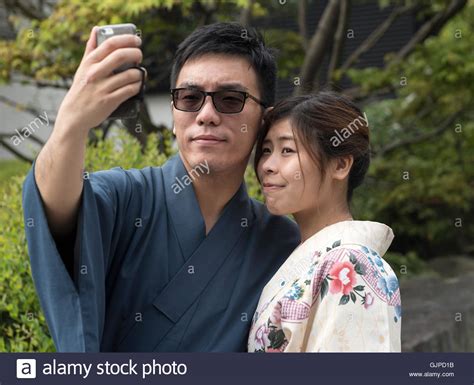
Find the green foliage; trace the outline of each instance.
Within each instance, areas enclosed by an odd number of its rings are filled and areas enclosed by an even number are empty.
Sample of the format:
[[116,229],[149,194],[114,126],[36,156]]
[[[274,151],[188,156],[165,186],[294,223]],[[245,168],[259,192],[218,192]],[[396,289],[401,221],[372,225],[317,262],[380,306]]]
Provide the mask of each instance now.
[[451,114],[463,109],[468,108],[474,104],[474,53],[472,49],[474,42],[474,5],[470,2],[463,11],[449,22],[439,35],[428,38],[423,44],[418,46],[413,53],[405,60],[400,62],[394,61],[391,55],[387,56],[387,66],[381,69],[377,68],[366,68],[359,70],[353,69],[349,73],[353,81],[361,86],[366,93],[374,92],[388,86],[394,89],[401,103],[392,112],[397,119],[416,114],[423,106],[436,105],[433,109],[435,119],[447,114]]
[[[43,20],[34,20],[27,26],[24,20],[12,18],[19,31],[15,41],[0,41],[0,83],[8,83],[15,72],[39,82],[55,82],[67,88],[82,58],[85,45],[93,25],[101,25],[131,22],[136,24],[143,39],[142,49],[147,62],[152,63],[149,69],[148,88],[154,88],[169,73],[171,61],[178,44],[197,27],[205,23],[216,21],[236,21],[238,14],[250,4],[252,17],[256,18],[266,15],[270,9],[295,13],[295,6],[287,4],[283,8],[278,2],[266,1],[251,2],[247,0],[219,1],[139,0],[124,3],[113,0],[93,0],[83,1],[59,1],[50,17]],[[304,56],[300,36],[296,33],[281,29],[272,29],[265,33],[271,45],[280,51],[278,58],[279,76],[285,78],[296,74]]]
[[[355,214],[364,219],[375,220],[390,224],[396,235],[394,249],[403,252],[412,250],[427,259],[445,253],[463,252],[474,235],[474,229],[468,218],[474,217],[474,170],[472,166],[474,162],[474,123],[464,124],[462,133],[456,133],[454,125],[443,135],[435,140],[403,148],[386,156],[374,158],[365,184],[355,193],[354,204]],[[463,227],[455,226],[456,218],[462,218]]]
[[4,160],[0,162],[0,190],[9,183],[9,178],[18,175],[22,175],[27,171],[29,167],[29,163],[21,160]]
[[261,189],[261,187],[259,183],[252,165],[249,165],[246,170],[245,175],[245,180],[249,196],[261,202],[265,201],[264,200],[263,195]]
[[[474,17],[474,7],[471,2],[457,17],[450,21],[439,36],[431,37],[403,62],[391,65],[384,69],[366,69],[352,72],[354,80],[362,86],[366,92],[374,92],[388,86],[394,89],[396,98],[373,102],[365,106],[372,132],[371,141],[375,154],[366,183],[355,195],[354,206],[356,213],[364,219],[377,220],[390,224],[396,235],[392,250],[403,253],[413,251],[425,259],[430,259],[437,255],[473,252],[474,225],[467,219],[474,217],[474,131],[474,117],[472,107],[474,103],[474,37],[473,33]],[[404,144],[385,151],[396,143]],[[424,140],[413,140],[425,136]]]
[[292,31],[283,31],[279,29],[269,29],[265,31],[265,36],[266,44],[272,48],[276,49],[277,53],[276,55],[278,68],[278,78],[288,79],[297,76],[303,63],[305,54],[301,35]]
[[116,134],[108,136],[106,140],[102,140],[102,132],[98,129],[95,133],[99,140],[95,145],[89,147],[86,153],[85,165],[85,169],[90,172],[109,169],[118,165],[124,169],[137,168],[138,169],[149,166],[159,166],[166,162],[167,159],[175,153],[175,151],[172,146],[172,139],[170,131],[163,131],[164,139],[163,145],[164,151],[160,153],[159,149],[159,139],[157,134],[148,134],[146,147],[142,150],[141,146],[137,139],[133,137],[123,130],[119,130]]
[[[0,283],[0,351],[18,352],[35,351],[54,351],[54,347],[45,322],[44,316],[39,305],[32,279],[24,230],[23,215],[21,201],[21,190],[26,171],[25,165],[16,168],[20,175],[12,177],[1,171],[8,176],[0,193]],[[96,146],[89,146],[86,157],[86,170],[91,171],[105,170],[119,165],[124,168],[140,168],[151,165],[158,166],[164,163],[174,152],[171,145],[170,133],[166,134],[163,145],[166,154],[158,152],[158,138],[156,134],[149,134],[146,148],[142,151],[141,147],[138,141],[124,131],[119,131],[118,135],[112,135],[105,140],[99,140]]]
[[0,351],[53,351],[53,344],[48,335],[44,317],[40,309],[34,286],[31,277],[25,235],[23,228],[23,216],[21,202],[21,186],[23,177],[18,176],[8,178],[8,184],[0,194],[0,320]]
[[[160,52],[161,59],[169,62],[170,51],[167,45],[174,41],[172,45],[174,51],[177,36],[180,40],[197,26],[191,12],[196,6],[206,10],[206,1],[176,0],[136,0],[132,2],[118,2],[114,0],[76,0],[72,1],[61,1],[56,5],[52,14],[44,20],[32,20],[30,25],[24,26],[24,20],[12,19],[20,31],[15,41],[0,41],[0,82],[8,82],[14,72],[30,77],[38,81],[67,81],[71,79],[83,55],[85,44],[93,26],[129,22],[134,22],[140,30],[143,19],[146,36],[154,35],[152,44],[148,48],[156,57],[156,52]],[[216,2],[217,7],[231,6],[231,13],[249,4],[247,0]]]

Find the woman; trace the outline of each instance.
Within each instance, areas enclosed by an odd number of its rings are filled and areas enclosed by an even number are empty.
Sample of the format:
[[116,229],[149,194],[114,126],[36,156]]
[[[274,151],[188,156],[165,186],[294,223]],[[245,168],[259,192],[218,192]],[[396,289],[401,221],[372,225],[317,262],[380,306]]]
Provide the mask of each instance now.
[[302,242],[264,288],[252,322],[248,344],[249,352],[365,352],[400,351],[401,303],[397,277],[383,257],[393,238],[393,232],[388,226],[375,222],[353,220],[349,206],[353,190],[361,184],[370,162],[369,131],[367,119],[355,105],[345,98],[330,91],[314,95],[295,97],[281,102],[266,116],[263,129],[257,144],[255,166],[268,209],[276,215],[293,215],[300,229]]

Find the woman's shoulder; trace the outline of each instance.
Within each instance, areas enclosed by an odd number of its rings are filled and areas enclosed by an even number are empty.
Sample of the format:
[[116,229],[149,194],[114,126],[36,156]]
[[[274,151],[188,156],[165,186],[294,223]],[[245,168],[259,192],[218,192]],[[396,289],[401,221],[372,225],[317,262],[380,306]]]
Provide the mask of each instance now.
[[365,307],[370,306],[375,297],[379,301],[389,306],[394,306],[399,310],[401,303],[398,278],[389,263],[375,250],[366,245],[335,242],[332,247],[316,257],[309,272],[311,276],[306,279],[311,279],[312,297],[313,304],[319,301],[323,301],[327,295],[337,299],[339,304],[343,305],[352,302],[362,302]]
[[394,237],[392,229],[388,226],[382,223],[369,221],[348,220],[335,223],[324,228],[316,233],[305,241],[302,246],[308,252],[319,253],[320,255],[326,253],[339,246],[350,245],[359,245],[376,250],[379,255],[384,255],[388,249]]

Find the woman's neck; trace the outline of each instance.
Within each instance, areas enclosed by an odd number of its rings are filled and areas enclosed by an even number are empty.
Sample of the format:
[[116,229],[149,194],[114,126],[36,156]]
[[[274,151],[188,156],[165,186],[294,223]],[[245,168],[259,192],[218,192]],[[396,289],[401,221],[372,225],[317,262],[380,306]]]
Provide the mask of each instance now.
[[333,206],[328,209],[315,208],[310,210],[306,210],[293,215],[300,229],[301,241],[302,243],[315,234],[324,228],[331,225],[342,221],[353,220],[353,218],[347,206],[341,207],[335,207]]

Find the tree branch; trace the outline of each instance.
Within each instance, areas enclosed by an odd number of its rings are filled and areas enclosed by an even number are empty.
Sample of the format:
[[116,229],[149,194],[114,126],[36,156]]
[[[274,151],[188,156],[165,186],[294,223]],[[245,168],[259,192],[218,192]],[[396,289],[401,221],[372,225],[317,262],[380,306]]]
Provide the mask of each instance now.
[[387,146],[383,147],[375,153],[375,157],[381,157],[386,155],[394,151],[399,148],[404,146],[408,146],[422,142],[428,140],[437,136],[441,134],[449,128],[461,114],[465,110],[460,110],[447,119],[439,126],[434,130],[430,132],[417,135],[411,138],[402,139],[394,142]]
[[239,22],[242,26],[247,27],[249,27],[251,23],[252,12],[252,8],[254,4],[255,0],[250,0],[248,6],[249,7],[246,7],[242,8],[239,18]]
[[[0,102],[4,103],[5,104],[14,109],[27,112],[35,116],[40,116],[41,112],[33,107],[28,106],[14,101],[8,98],[3,95],[0,95]],[[53,119],[49,119],[49,122],[53,123],[56,121]]]
[[301,81],[301,86],[296,88],[296,94],[300,94],[312,91],[315,81],[316,75],[325,55],[327,51],[327,48],[336,24],[337,12],[339,8],[339,0],[329,0],[329,1],[322,15],[317,28],[308,46],[308,51],[303,64],[300,75]]
[[33,163],[33,159],[31,159],[24,155],[13,147],[13,146],[4,141],[3,138],[4,136],[5,138],[6,134],[1,134],[0,137],[0,145],[7,149],[7,150],[13,154],[17,157],[21,159],[30,163]]
[[306,22],[307,6],[307,0],[302,0],[298,1],[298,16],[297,18],[299,33],[302,39],[303,44],[303,48],[306,50],[308,45],[307,28]]
[[45,19],[47,17],[42,7],[42,3],[40,3],[40,7],[36,7],[29,1],[26,5],[22,0],[5,0],[5,4],[6,8],[10,10],[15,10],[19,12],[24,16],[30,19],[41,20]]
[[347,26],[348,17],[350,8],[350,0],[341,0],[338,23],[335,36],[328,69],[327,78],[330,85],[333,77],[334,72],[336,68],[339,64],[345,40],[343,36]]
[[[71,84],[66,84],[66,82],[62,85],[58,83],[54,82],[37,81],[29,80],[25,80],[21,79],[23,80],[15,80],[10,83],[15,83],[23,85],[31,85],[35,86],[39,88],[44,88],[48,87],[49,88],[53,88],[65,90],[68,90],[70,86],[73,82],[70,82]],[[65,79],[62,80],[65,81]]]
[[341,73],[345,73],[364,53],[368,51],[384,36],[387,31],[400,16],[414,9],[414,5],[407,5],[407,6],[395,8],[389,16],[372,32],[346,60],[340,68]]
[[422,42],[431,35],[438,33],[445,24],[453,17],[464,8],[467,3],[467,0],[452,0],[450,4],[442,11],[438,13],[420,27],[410,41],[403,47],[398,52],[394,60],[395,63],[401,61],[411,53],[415,49],[416,45]]

